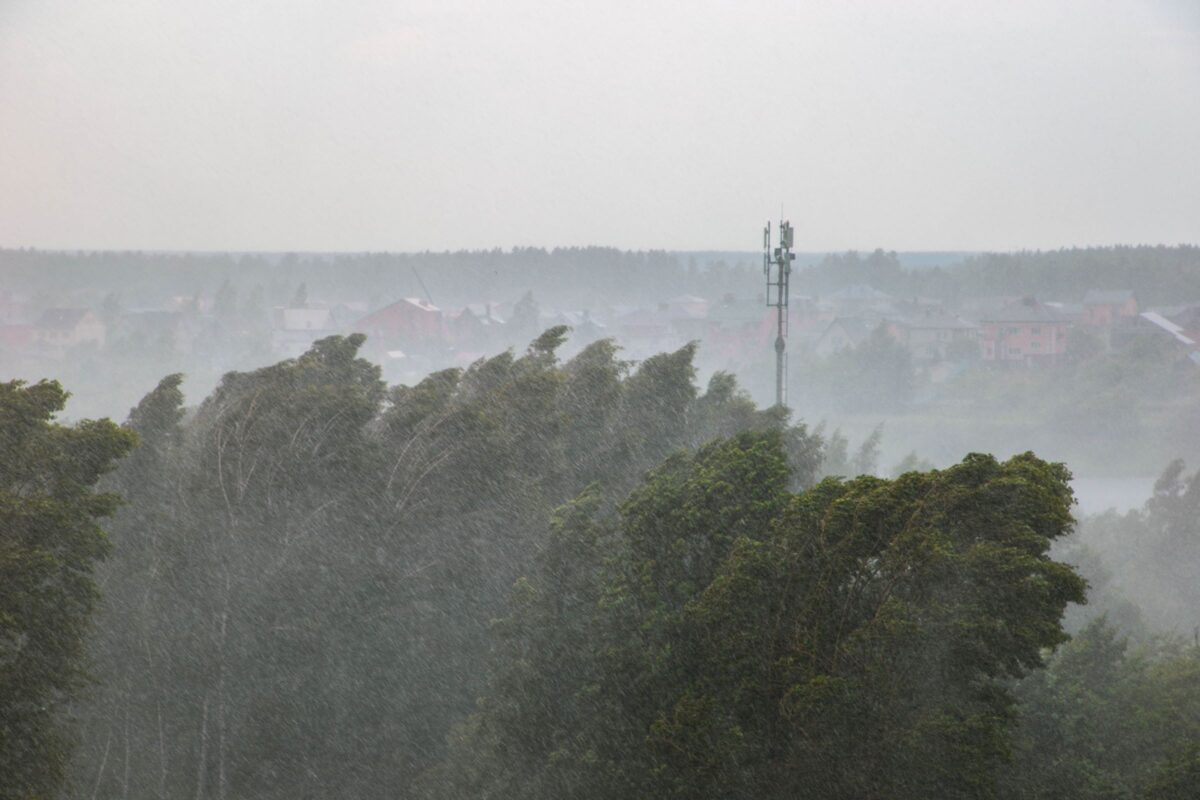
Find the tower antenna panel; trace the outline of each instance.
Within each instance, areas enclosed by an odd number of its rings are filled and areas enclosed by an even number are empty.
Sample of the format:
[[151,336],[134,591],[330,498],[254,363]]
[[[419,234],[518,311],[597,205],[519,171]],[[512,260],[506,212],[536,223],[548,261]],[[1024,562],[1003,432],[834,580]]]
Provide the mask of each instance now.
[[786,359],[786,339],[788,332],[788,313],[790,276],[795,255],[791,252],[794,240],[794,230],[789,222],[781,219],[779,227],[778,245],[772,248],[771,237],[771,225],[769,220],[764,229],[764,271],[766,282],[766,305],[776,309],[776,335],[774,346],[776,357],[776,405],[782,407],[786,405],[787,364]]

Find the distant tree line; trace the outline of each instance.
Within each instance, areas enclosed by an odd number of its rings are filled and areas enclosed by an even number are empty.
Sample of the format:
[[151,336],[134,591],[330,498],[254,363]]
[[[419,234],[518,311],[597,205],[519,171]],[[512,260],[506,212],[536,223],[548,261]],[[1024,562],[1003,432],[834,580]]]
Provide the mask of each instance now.
[[866,284],[901,298],[920,296],[954,301],[975,297],[1035,295],[1038,299],[1080,302],[1089,289],[1131,289],[1142,305],[1200,302],[1200,245],[1181,244],[1174,246],[1125,246],[979,254],[965,257],[960,263],[923,269],[904,269],[896,253],[879,250],[866,254],[851,252],[829,255],[816,265],[798,273],[793,284],[801,291],[817,294],[856,284]]
[[[41,294],[46,303],[67,292],[95,296],[97,305],[107,293],[118,292],[129,305],[147,305],[175,295],[214,297],[226,280],[248,296],[257,291],[269,305],[286,305],[302,283],[314,297],[334,302],[428,296],[440,306],[489,301],[512,302],[529,288],[551,308],[588,308],[616,304],[638,305],[690,292],[718,302],[725,294],[750,298],[763,292],[759,260],[754,252],[737,261],[714,260],[701,265],[693,258],[664,251],[626,251],[603,247],[557,248],[521,248],[432,253],[230,254],[120,252],[70,252],[0,249],[0,267],[9,288]],[[794,291],[818,295],[856,284],[867,284],[900,297],[925,296],[950,300],[997,295],[1031,295],[1077,303],[1089,289],[1132,289],[1144,305],[1200,301],[1200,246],[1127,246],[978,254],[947,266],[906,270],[895,251],[833,253],[795,273]]]
[[[396,300],[401,297],[427,298],[442,306],[490,301],[511,302],[532,287],[540,299],[561,308],[587,308],[609,303],[630,302],[635,287],[639,296],[663,299],[688,291],[686,268],[676,256],[660,251],[633,252],[601,247],[577,248],[523,248],[435,253],[289,254],[271,256],[260,254],[174,254],[127,252],[83,253],[0,249],[0,268],[9,280],[8,287],[52,297],[70,292],[102,296],[116,290],[129,305],[150,305],[172,296],[202,296],[211,300],[226,280],[248,295],[257,287],[269,305],[286,305],[293,300],[298,286],[304,284],[310,298],[331,302]],[[735,292],[753,284],[741,271],[720,270],[697,272],[696,282],[710,293]]]

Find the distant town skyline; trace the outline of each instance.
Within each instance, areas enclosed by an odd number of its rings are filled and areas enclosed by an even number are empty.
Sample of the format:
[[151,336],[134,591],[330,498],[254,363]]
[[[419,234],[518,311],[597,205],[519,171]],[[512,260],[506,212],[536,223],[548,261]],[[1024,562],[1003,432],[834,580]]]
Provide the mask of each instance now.
[[584,4],[521,0],[503,3],[298,0],[92,3],[80,0],[8,0],[0,15],[0,248],[363,252],[603,245],[629,249],[754,251],[764,219],[791,218],[799,251],[1003,251],[1097,245],[1196,243],[1200,233],[1200,8],[1187,0],[1140,2],[805,2]]

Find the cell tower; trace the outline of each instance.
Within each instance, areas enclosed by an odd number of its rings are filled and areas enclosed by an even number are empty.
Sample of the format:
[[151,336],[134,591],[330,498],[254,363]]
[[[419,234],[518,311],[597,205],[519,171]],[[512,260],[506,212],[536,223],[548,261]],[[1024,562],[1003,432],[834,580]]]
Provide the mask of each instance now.
[[[767,289],[766,298],[767,306],[777,308],[777,335],[774,345],[776,356],[776,405],[783,408],[786,404],[787,364],[785,352],[788,323],[789,280],[795,255],[791,251],[793,243],[793,229],[790,222],[780,220],[778,245],[772,249],[771,236],[771,225],[769,220],[764,228],[764,243],[763,266]],[[772,276],[772,265],[776,270]]]

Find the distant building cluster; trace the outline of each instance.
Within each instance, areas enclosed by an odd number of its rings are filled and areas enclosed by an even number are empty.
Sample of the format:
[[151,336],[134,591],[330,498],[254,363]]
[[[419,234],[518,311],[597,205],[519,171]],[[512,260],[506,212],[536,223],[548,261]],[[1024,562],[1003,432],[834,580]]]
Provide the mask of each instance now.
[[[641,306],[621,305],[594,309],[546,309],[530,293],[444,308],[423,297],[327,303],[301,292],[291,305],[264,309],[259,316],[227,312],[200,297],[172,297],[163,307],[150,309],[49,307],[27,296],[0,291],[0,346],[5,364],[61,359],[77,351],[121,351],[198,356],[210,350],[214,341],[250,340],[269,358],[297,357],[318,339],[335,334],[364,333],[368,338],[365,354],[383,365],[386,377],[395,383],[418,379],[432,369],[465,365],[509,347],[520,349],[543,330],[556,325],[570,326],[576,348],[603,337],[614,337],[629,358],[638,359],[699,339],[710,364],[742,364],[768,355],[774,335],[774,313],[759,296],[702,297],[686,293]],[[1200,365],[1200,305],[1141,309],[1132,291],[1092,289],[1078,303],[1025,297],[970,297],[954,303],[925,297],[895,297],[868,285],[851,285],[820,296],[792,296],[790,306],[789,351],[827,359],[858,346],[882,329],[938,382],[966,362],[1013,367],[1055,367],[1070,360],[1083,332],[1105,349],[1137,336],[1163,337],[1178,347],[1182,356]]]

